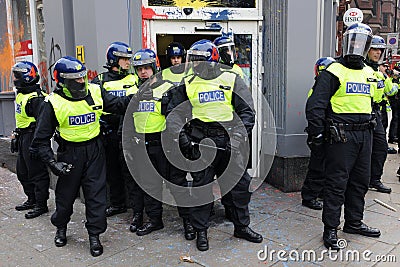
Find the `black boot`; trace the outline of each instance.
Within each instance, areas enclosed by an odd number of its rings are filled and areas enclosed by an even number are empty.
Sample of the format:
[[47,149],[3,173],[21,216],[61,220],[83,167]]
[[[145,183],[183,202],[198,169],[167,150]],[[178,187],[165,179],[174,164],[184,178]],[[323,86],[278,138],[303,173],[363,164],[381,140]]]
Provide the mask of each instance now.
[[372,228],[368,226],[364,223],[360,221],[355,221],[357,222],[345,222],[343,229],[343,232],[353,234],[357,234],[370,237],[378,237],[381,235],[380,230],[376,228]]
[[189,218],[183,218],[184,234],[186,240],[194,240],[196,237],[196,233],[191,223]]
[[340,249],[339,244],[338,246],[337,230],[336,228],[332,228],[324,227],[323,237],[323,241],[325,246],[327,249],[338,250]]
[[131,224],[130,223],[130,228],[129,228],[131,232],[136,232],[138,228],[142,226],[143,224],[143,213],[136,212],[138,213],[134,213]]
[[108,217],[118,214],[127,212],[127,208],[124,206],[110,206],[110,207],[106,209],[106,217]]
[[18,205],[14,208],[18,211],[21,211],[31,209],[33,209],[35,206],[36,201],[31,198],[27,198],[29,199],[23,203],[24,204]]
[[36,205],[33,210],[25,214],[25,218],[28,219],[36,218],[37,217],[43,214],[48,212],[49,211],[47,205]]
[[387,193],[390,194],[392,190],[388,187],[384,185],[383,184],[381,181],[376,181],[378,182],[372,182],[369,186],[369,188],[371,188],[375,189],[379,192],[383,193]]
[[66,234],[67,228],[65,227],[58,227],[56,233],[54,240],[56,246],[59,247],[65,246],[67,242]]
[[201,231],[197,231],[197,236],[196,245],[199,251],[205,251],[209,249],[209,245],[207,235],[207,230],[203,230]]
[[136,234],[139,236],[143,236],[148,234],[154,231],[159,230],[164,228],[162,218],[150,218],[150,222],[147,223],[143,225],[137,229]]
[[311,209],[318,210],[322,210],[323,206],[323,203],[322,202],[317,200],[318,199],[313,199],[311,200],[302,200],[302,205]]
[[262,235],[255,232],[249,227],[247,226],[243,227],[235,227],[234,232],[234,236],[240,238],[242,238],[250,242],[256,243],[260,243],[264,240],[263,239]]
[[89,235],[90,251],[91,255],[94,257],[100,256],[103,252],[103,247],[101,244],[99,237],[99,235]]

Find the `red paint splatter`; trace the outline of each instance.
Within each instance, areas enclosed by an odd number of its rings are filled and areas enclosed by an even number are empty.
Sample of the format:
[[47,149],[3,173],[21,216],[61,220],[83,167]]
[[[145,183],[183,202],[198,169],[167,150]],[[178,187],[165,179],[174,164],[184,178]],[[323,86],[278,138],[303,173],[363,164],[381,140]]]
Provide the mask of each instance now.
[[159,14],[155,13],[155,11],[151,8],[145,8],[143,5],[142,7],[142,19],[147,19],[162,18],[167,19],[168,17],[168,15],[163,14]]
[[38,67],[40,75],[40,82],[41,88],[46,90],[47,93],[49,93],[48,75],[48,72],[47,65],[46,61],[43,61],[38,64]]
[[98,74],[96,70],[93,71],[89,69],[87,72],[87,76],[89,81],[93,80]]

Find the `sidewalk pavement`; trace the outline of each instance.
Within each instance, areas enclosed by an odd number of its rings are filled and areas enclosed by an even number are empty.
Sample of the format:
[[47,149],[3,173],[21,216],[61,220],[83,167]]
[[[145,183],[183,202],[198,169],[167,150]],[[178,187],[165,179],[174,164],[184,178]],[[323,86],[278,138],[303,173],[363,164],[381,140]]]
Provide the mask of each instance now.
[[[184,266],[344,266],[399,266],[400,256],[400,183],[396,173],[400,160],[400,155],[388,155],[383,177],[383,182],[393,188],[391,195],[369,191],[366,198],[365,222],[370,226],[380,228],[382,234],[380,238],[372,238],[346,234],[339,230],[339,238],[347,239],[347,247],[339,253],[325,254],[322,260],[320,255],[325,249],[322,242],[322,231],[321,212],[302,207],[300,193],[284,193],[264,183],[254,192],[250,208],[251,227],[265,237],[261,244],[255,244],[233,237],[233,225],[224,219],[224,210],[219,201],[215,204],[216,215],[213,216],[209,234],[210,249],[205,252],[197,251],[195,241],[184,240],[182,225],[175,207],[165,205],[163,214],[165,228],[142,237],[129,231],[129,220],[132,215],[131,209],[126,213],[108,218],[108,230],[100,237],[104,248],[104,254],[96,258],[90,255],[88,238],[85,226],[84,206],[79,199],[75,202],[74,213],[67,232],[68,242],[65,247],[57,248],[53,242],[55,228],[50,222],[50,217],[55,208],[53,190],[49,202],[50,212],[37,218],[29,220],[24,218],[25,212],[15,211],[14,206],[25,201],[24,194],[15,174],[1,167],[0,170],[0,266]],[[378,199],[396,208],[397,212],[392,211],[376,203],[373,199]],[[196,262],[190,263],[181,261],[180,256],[189,256]],[[309,259],[306,255],[312,255],[311,249],[316,252],[316,259]],[[376,262],[377,257],[390,262]],[[282,260],[278,259],[278,250],[280,254]],[[291,260],[298,256],[299,260]],[[361,259],[356,260],[357,254]]]

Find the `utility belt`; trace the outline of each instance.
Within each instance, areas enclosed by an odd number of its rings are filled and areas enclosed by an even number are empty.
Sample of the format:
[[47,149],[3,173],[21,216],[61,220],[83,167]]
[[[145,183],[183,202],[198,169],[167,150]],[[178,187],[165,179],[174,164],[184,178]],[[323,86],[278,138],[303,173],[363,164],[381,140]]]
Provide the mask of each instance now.
[[377,124],[375,118],[373,118],[373,119],[365,123],[359,123],[361,124],[353,123],[355,124],[341,123],[336,123],[331,120],[328,120],[329,124],[329,132],[328,134],[330,143],[336,142],[340,142],[344,143],[347,142],[347,138],[345,134],[346,131],[362,131],[372,129],[374,129]]
[[145,147],[154,146],[160,146],[162,145],[161,140],[152,140],[146,141],[140,138],[135,136],[134,139],[134,140],[136,143],[137,144],[143,144],[147,146]]
[[13,131],[17,134],[20,135],[28,133],[31,133],[35,131],[35,126],[30,126],[26,128],[17,128]]
[[139,136],[135,136],[134,139],[137,145],[138,144],[144,144],[148,147],[149,146],[160,146],[162,145],[161,140],[161,132],[158,132],[154,133],[147,133]]
[[202,139],[206,137],[221,136],[228,135],[227,131],[222,127],[217,127],[211,126],[213,127],[208,127],[205,125],[199,126],[201,125],[190,125],[192,126],[187,129],[191,136],[196,138],[198,139]]
[[99,138],[99,136],[97,136],[93,138],[86,141],[78,142],[74,142],[68,141],[64,139],[56,133],[54,137],[55,140],[58,144],[62,151],[63,149],[64,151],[65,147],[73,146],[71,147],[79,147],[84,146],[97,142]]

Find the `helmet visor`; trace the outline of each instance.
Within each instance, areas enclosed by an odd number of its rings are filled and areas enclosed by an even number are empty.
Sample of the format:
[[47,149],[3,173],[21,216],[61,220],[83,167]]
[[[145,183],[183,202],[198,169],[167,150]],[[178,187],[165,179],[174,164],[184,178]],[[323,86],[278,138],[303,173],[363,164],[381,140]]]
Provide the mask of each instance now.
[[218,47],[219,53],[221,58],[223,62],[221,63],[232,65],[237,61],[235,45],[232,43],[228,43]]
[[211,56],[210,52],[206,51],[192,50],[188,50],[187,53],[186,61],[188,62],[201,61],[207,61],[207,59]]
[[115,51],[111,52],[114,53],[112,54],[118,57],[120,57],[131,58],[133,55],[130,53],[126,53],[119,51]]
[[364,33],[354,32],[345,33],[345,34],[343,38],[343,56],[352,55],[357,55],[366,58],[369,49],[371,44],[372,36]]
[[132,64],[135,67],[143,66],[147,65],[151,65],[157,61],[153,58],[150,59],[140,60],[134,60]]
[[73,73],[60,73],[60,77],[64,78],[65,79],[76,79],[81,78],[86,76],[87,72],[86,70],[82,70],[84,71]]

